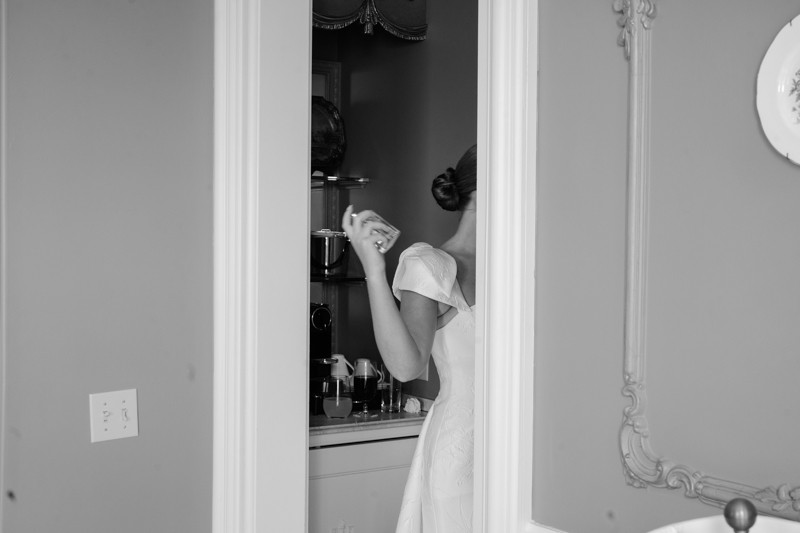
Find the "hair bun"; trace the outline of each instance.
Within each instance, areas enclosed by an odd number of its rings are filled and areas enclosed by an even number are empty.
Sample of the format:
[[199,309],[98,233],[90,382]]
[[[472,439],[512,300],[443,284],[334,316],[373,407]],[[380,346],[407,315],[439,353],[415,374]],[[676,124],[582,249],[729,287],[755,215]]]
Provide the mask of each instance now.
[[441,174],[434,179],[431,190],[434,197],[439,205],[444,209],[450,211],[455,211],[459,209],[459,194],[455,182],[455,170],[451,168],[447,168],[445,173]]

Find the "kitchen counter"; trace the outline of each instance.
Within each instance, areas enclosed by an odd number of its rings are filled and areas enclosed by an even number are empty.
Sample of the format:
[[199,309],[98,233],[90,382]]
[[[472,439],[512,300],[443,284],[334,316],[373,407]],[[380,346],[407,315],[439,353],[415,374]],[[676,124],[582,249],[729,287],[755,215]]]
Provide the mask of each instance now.
[[325,415],[313,415],[309,417],[309,448],[368,442],[389,439],[417,437],[428,410],[432,404],[432,400],[420,398],[423,410],[418,413],[410,413],[402,412],[393,414],[370,411],[376,415],[367,419],[354,417],[352,414],[345,418],[329,418]]
[[395,530],[402,500],[418,439],[414,436],[343,445],[324,446],[308,449],[308,531],[318,533],[331,531],[386,532]]
[[[433,404],[432,400],[417,398],[421,404],[421,412],[412,414],[403,411],[394,414],[382,413],[378,410],[369,411],[373,416],[365,419],[351,415],[345,418],[328,418],[325,414],[309,416],[308,485],[308,531],[356,530],[361,531],[393,531],[397,522],[400,506],[418,441],[418,437],[426,417]],[[369,505],[353,505],[353,502],[367,502]],[[406,403],[407,397],[404,393],[402,404]]]

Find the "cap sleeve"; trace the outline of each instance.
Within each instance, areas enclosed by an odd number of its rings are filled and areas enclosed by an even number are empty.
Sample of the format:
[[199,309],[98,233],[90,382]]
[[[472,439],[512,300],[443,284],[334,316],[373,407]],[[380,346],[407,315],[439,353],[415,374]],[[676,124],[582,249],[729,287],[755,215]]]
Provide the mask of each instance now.
[[401,255],[392,286],[392,292],[397,299],[401,301],[401,291],[412,291],[434,300],[457,308],[463,312],[470,308],[458,298],[458,290],[454,290],[456,279],[457,266],[455,260],[448,254],[425,243],[416,243],[404,251]]

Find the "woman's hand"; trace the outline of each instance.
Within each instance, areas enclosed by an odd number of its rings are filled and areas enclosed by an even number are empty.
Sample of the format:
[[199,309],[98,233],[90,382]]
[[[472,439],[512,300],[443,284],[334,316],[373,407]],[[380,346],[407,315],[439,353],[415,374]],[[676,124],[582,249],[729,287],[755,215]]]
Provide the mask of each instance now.
[[385,238],[375,229],[389,231],[389,227],[376,220],[365,221],[375,213],[369,209],[357,214],[353,213],[352,204],[345,211],[342,221],[342,227],[349,239],[352,247],[358,256],[364,268],[367,278],[380,275],[385,275],[385,259],[382,253],[378,250],[377,243]]

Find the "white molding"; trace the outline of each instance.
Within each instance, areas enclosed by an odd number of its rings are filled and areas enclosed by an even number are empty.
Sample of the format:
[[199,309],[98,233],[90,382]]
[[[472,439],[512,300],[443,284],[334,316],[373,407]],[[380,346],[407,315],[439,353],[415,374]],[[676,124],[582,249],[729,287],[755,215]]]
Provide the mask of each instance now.
[[423,419],[410,419],[408,423],[402,423],[386,427],[377,427],[373,429],[360,430],[356,431],[334,432],[314,431],[309,433],[308,445],[310,450],[316,448],[358,443],[379,441],[391,439],[410,438],[418,437],[422,426]]
[[480,2],[479,31],[479,101],[478,132],[479,159],[478,230],[478,292],[476,381],[483,385],[476,388],[476,448],[475,469],[476,501],[474,530],[478,532],[513,531],[537,532],[556,531],[532,521],[534,383],[533,379],[536,223],[537,92],[538,78],[538,0],[489,1]]
[[214,411],[212,532],[254,532],[256,455],[255,426],[257,340],[256,336],[258,315],[256,305],[258,246],[257,242],[258,210],[256,203],[258,183],[258,133],[257,129],[259,78],[258,48],[260,43],[259,4],[257,0],[216,0],[215,5],[215,50],[214,229]]
[[[514,531],[541,532],[554,530],[532,522],[533,438],[533,349],[535,280],[536,120],[538,0],[480,0],[479,5],[479,221],[477,366],[476,429],[476,493],[475,532]],[[256,397],[255,378],[249,373],[257,363],[255,328],[259,311],[251,296],[258,280],[258,242],[252,233],[258,228],[258,206],[247,202],[257,185],[258,159],[254,153],[259,129],[247,119],[257,115],[259,66],[252,54],[259,50],[260,30],[266,31],[266,18],[248,12],[258,7],[258,0],[216,0],[215,165],[215,340],[214,533],[254,532],[258,457],[266,450],[255,442],[256,409],[261,399]]]
[[0,0],[0,532],[3,528],[6,502],[6,449],[5,444],[7,435],[6,431],[7,351],[7,240],[7,209],[6,202],[7,159],[6,145],[7,141],[6,76],[7,54],[6,39],[7,4],[6,0]]
[[624,409],[624,417],[620,433],[620,450],[625,478],[628,484],[638,488],[650,487],[671,489],[682,488],[686,496],[720,508],[735,497],[744,497],[752,501],[760,513],[800,521],[800,484],[759,488],[706,475],[700,471],[653,452],[650,443],[651,433],[647,418],[647,395],[645,379],[646,362],[648,213],[649,199],[650,160],[651,30],[657,11],[656,0],[615,0],[613,6],[621,15],[617,23],[623,28],[617,43],[624,47],[629,61],[628,199],[627,214],[627,267],[625,325],[624,381],[623,394],[631,399],[631,405]]
[[212,528],[213,533],[252,533],[265,530],[300,531],[307,527],[308,371],[308,236],[310,184],[311,0],[279,3],[268,0],[215,0],[214,322],[214,426]]
[[626,59],[631,59],[631,54],[632,42],[637,25],[640,23],[643,29],[650,30],[657,15],[657,7],[656,0],[613,0],[613,10],[619,13],[618,25],[622,28],[617,41],[618,45],[624,47]]

